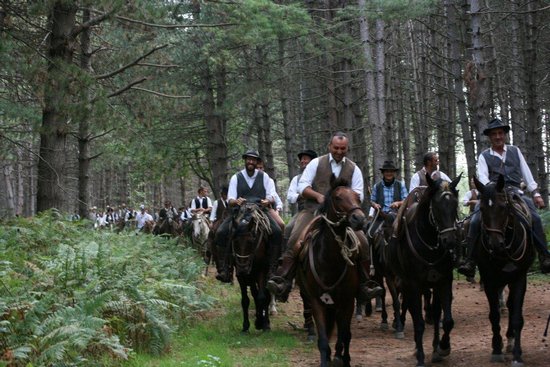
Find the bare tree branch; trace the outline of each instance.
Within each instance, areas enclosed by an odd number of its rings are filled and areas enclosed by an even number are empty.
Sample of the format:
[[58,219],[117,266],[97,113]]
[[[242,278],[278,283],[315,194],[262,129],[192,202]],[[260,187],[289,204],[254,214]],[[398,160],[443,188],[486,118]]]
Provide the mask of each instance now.
[[88,21],[79,25],[79,26],[75,27],[71,33],[71,37],[75,37],[83,31],[102,22],[113,14],[114,10],[112,10],[108,12],[91,19]]
[[184,96],[170,95],[143,88],[137,87],[133,87],[130,89],[135,90],[137,90],[149,93],[162,97],[178,99],[185,99],[192,98],[189,96]]
[[108,94],[108,98],[110,98],[121,94],[130,89],[135,85],[143,82],[149,79],[147,77],[143,77],[132,82],[120,89],[116,91],[109,95]]
[[129,18],[121,16],[116,16],[115,18],[120,20],[145,26],[155,28],[171,29],[190,28],[208,28],[217,27],[234,26],[238,23],[228,23],[206,24],[189,24],[185,25],[171,24],[158,24],[150,23]]
[[125,65],[120,68],[109,73],[104,74],[96,76],[97,77],[95,78],[99,80],[108,78],[120,73],[129,68],[133,66],[138,64],[139,62],[153,53],[159,50],[168,46],[168,44],[163,44],[165,45],[158,46],[154,48],[148,52],[146,54],[142,55],[133,61]]

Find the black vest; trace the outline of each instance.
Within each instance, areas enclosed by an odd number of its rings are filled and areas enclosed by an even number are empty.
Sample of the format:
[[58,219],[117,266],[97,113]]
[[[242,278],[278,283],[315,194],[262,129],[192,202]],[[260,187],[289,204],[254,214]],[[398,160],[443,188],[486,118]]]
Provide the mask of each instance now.
[[508,145],[507,146],[505,163],[499,157],[491,155],[489,149],[487,149],[481,153],[484,157],[487,164],[489,175],[489,180],[495,182],[498,180],[499,175],[503,175],[506,184],[511,186],[520,187],[522,176],[518,148],[514,146]]
[[[384,184],[382,180],[375,185],[376,199],[376,203],[377,203],[383,207],[385,203],[384,202]],[[393,202],[397,201],[401,201],[403,199],[401,196],[402,187],[401,186],[401,182],[396,179],[392,185],[393,187]]]
[[195,201],[195,208],[197,209],[202,207],[203,209],[207,209],[208,207],[208,202],[207,197],[204,197],[202,200],[202,205],[201,203],[201,199],[200,201],[198,197],[194,199]]
[[258,171],[253,186],[249,187],[245,178],[242,172],[237,173],[237,198],[241,197],[253,202],[266,198],[266,190],[264,186],[264,174],[262,171]]

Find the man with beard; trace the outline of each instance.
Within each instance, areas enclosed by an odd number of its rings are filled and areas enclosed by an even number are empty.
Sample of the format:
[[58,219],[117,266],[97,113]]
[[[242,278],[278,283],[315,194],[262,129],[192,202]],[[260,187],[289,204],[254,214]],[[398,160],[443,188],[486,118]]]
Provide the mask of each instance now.
[[[246,202],[257,202],[266,209],[274,205],[275,197],[276,193],[273,181],[266,173],[255,168],[260,158],[259,153],[254,150],[249,150],[242,155],[245,165],[244,169],[238,172],[231,177],[228,189],[228,204],[231,209],[240,206]],[[216,267],[220,270],[216,277],[220,282],[229,283],[232,281],[232,264],[230,264],[231,237],[230,233],[232,217],[230,214],[221,224],[216,233],[214,241],[216,245],[220,264]],[[276,222],[271,215],[268,215],[272,232],[269,238],[268,247],[268,253],[270,265],[270,274],[276,263],[279,255],[282,238],[282,233],[281,228]]]

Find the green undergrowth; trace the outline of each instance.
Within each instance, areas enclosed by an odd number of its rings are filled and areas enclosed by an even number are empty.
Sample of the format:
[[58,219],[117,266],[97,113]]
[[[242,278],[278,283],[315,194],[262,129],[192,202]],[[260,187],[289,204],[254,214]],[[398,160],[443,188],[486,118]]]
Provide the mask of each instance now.
[[185,241],[166,240],[148,235],[137,235],[130,231],[118,234],[110,231],[93,231],[89,222],[67,222],[55,210],[36,217],[0,223],[0,366],[92,366],[117,365],[137,354],[162,355],[172,350],[173,340],[180,335],[203,314],[210,311],[216,304],[216,297],[210,295],[201,274],[205,268],[195,251],[185,246]]

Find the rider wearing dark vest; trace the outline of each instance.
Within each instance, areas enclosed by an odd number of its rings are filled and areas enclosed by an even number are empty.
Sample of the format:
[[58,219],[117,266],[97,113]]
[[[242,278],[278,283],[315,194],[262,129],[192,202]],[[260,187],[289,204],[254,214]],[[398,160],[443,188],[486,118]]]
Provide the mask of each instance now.
[[[400,181],[396,179],[396,174],[398,170],[393,163],[393,161],[385,161],[380,170],[383,176],[382,180],[375,184],[371,197],[371,213],[374,217],[374,209],[382,211],[382,214],[389,215],[395,219],[397,211],[402,204],[408,193],[404,184]],[[374,233],[379,225],[384,221],[384,216],[378,215],[375,223],[370,225],[369,230],[370,233]]]
[[[245,161],[245,169],[248,179],[255,178],[251,186],[244,175],[242,170],[231,177],[228,193],[229,206],[232,207],[240,206],[246,202],[256,202],[265,208],[271,204],[266,198],[273,195],[268,190],[265,183],[270,181],[269,176],[265,173],[255,168],[260,157],[257,151],[249,150],[242,156]],[[215,243],[217,247],[217,252],[220,257],[219,259],[217,279],[223,282],[232,282],[232,264],[230,263],[231,237],[230,231],[232,220],[232,215],[229,215],[221,224],[215,234]],[[270,263],[270,273],[275,266],[281,251],[282,233],[281,228],[270,215],[267,215],[269,219],[272,232],[269,238],[268,247],[268,256]],[[269,188],[269,190],[274,190],[274,188]]]
[[[361,172],[355,163],[345,157],[348,150],[348,138],[344,133],[338,132],[331,137],[329,148],[330,154],[324,155],[311,161],[304,171],[298,187],[303,188],[302,193],[305,199],[304,209],[297,214],[295,224],[289,239],[287,249],[282,257],[281,264],[267,284],[267,288],[280,300],[286,301],[292,286],[292,280],[295,274],[295,266],[301,247],[301,243],[298,239],[307,225],[315,217],[314,212],[324,200],[324,195],[330,188],[331,177],[334,173],[334,165],[341,169],[337,177],[346,179],[354,190],[360,191],[362,196],[363,184],[363,178]],[[363,266],[358,266],[360,281],[361,294],[363,298],[373,298],[382,293],[382,288],[378,287],[371,289],[367,287],[368,273]],[[360,253],[362,265],[366,263],[368,269],[368,244],[362,231],[355,231],[361,243],[361,249]],[[356,181],[360,183],[359,187],[354,187],[354,175],[358,175]]]
[[[482,132],[488,136],[491,143],[491,149],[487,149],[481,153],[478,162],[478,175],[482,184],[486,184],[490,181],[497,181],[500,175],[504,177],[506,188],[519,194],[531,212],[533,241],[539,255],[540,266],[543,273],[550,272],[550,253],[548,252],[546,239],[542,225],[541,219],[531,198],[527,197],[520,188],[522,180],[526,183],[538,205],[543,207],[544,203],[537,190],[537,185],[518,147],[505,144],[506,135],[510,129],[508,125],[504,125],[500,119],[494,119],[488,123],[488,127]],[[464,263],[459,266],[458,271],[471,278],[475,275],[475,263],[473,259],[473,255],[477,238],[480,232],[481,222],[481,217],[478,204],[471,220],[467,239],[468,253]]]

